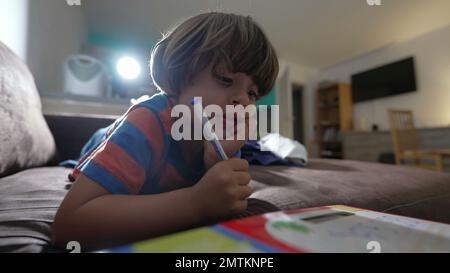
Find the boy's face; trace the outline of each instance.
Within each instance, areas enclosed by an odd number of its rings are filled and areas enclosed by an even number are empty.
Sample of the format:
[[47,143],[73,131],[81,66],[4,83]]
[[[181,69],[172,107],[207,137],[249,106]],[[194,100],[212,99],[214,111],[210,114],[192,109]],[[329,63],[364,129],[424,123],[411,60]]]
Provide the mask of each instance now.
[[194,96],[198,97],[202,97],[203,106],[214,104],[218,105],[224,109],[226,105],[243,105],[244,107],[248,105],[255,104],[258,96],[258,87],[253,81],[251,77],[243,73],[232,73],[220,68],[214,74],[211,70],[211,65],[193,77],[193,78],[181,92],[179,103],[190,105],[191,101]]
[[[259,95],[257,86],[253,81],[251,77],[243,73],[232,73],[223,69],[219,68],[216,73],[212,73],[212,67],[211,65],[194,76],[192,80],[181,90],[178,103],[187,105],[191,107],[191,102],[193,97],[201,97],[203,107],[210,105],[219,105],[225,114],[226,105],[241,105],[245,107],[249,105],[255,105],[257,99]],[[236,117],[231,116],[227,116],[228,122],[234,119],[236,125]],[[225,125],[225,116],[223,120]]]

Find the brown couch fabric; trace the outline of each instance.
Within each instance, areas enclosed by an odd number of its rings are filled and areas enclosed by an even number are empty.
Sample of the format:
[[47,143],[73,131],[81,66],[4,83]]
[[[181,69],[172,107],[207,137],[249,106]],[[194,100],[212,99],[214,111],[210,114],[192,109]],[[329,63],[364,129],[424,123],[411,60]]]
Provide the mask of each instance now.
[[[386,212],[402,215],[450,223],[450,174],[431,171],[364,162],[316,159],[312,159],[307,168],[279,166],[251,166],[250,171],[253,180],[250,184],[254,190],[250,200],[248,209],[237,217],[249,216],[282,209],[293,209],[340,204],[381,211],[393,208]],[[0,252],[37,252],[51,249],[51,226],[55,214],[71,183],[66,178],[71,169],[56,167],[43,167],[28,170],[0,179]]]
[[41,167],[22,171],[13,175],[0,179],[0,252],[40,252],[45,250],[49,247],[51,240],[51,225],[57,210],[69,187],[72,183],[68,182],[67,176],[71,169],[59,167]]
[[444,173],[414,168],[383,164],[356,161],[340,160],[311,159],[306,168],[299,168],[280,166],[263,167],[259,166],[252,166],[250,170],[253,181],[250,183],[254,190],[252,197],[267,201],[282,209],[293,209],[342,204],[362,208],[442,222],[450,223],[450,173]]

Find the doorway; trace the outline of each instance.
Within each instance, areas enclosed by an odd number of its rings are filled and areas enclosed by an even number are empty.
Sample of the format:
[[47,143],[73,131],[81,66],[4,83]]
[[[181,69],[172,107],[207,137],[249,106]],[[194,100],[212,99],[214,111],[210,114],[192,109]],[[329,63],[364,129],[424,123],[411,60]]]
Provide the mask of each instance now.
[[294,139],[298,141],[303,144],[304,144],[304,124],[303,97],[303,93],[304,89],[302,85],[297,84],[293,84],[292,87],[292,95],[293,117],[293,131]]

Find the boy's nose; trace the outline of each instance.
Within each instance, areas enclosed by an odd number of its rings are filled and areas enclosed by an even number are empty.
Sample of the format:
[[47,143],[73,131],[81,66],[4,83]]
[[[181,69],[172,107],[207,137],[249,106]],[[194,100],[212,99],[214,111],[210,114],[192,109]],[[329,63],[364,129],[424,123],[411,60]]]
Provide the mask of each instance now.
[[232,104],[235,105],[241,105],[246,106],[250,104],[250,100],[248,96],[247,91],[241,91],[239,92],[233,96],[232,100]]

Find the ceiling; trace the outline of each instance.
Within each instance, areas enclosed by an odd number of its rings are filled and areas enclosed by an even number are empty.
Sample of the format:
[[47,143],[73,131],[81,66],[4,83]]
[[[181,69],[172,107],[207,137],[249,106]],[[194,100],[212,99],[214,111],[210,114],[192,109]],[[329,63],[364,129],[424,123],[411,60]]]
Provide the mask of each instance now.
[[382,6],[369,6],[364,0],[200,0],[97,0],[83,2],[88,27],[89,31],[120,39],[144,43],[157,40],[162,32],[182,18],[207,10],[219,10],[251,15],[262,26],[282,59],[313,68],[323,68],[377,49],[393,43],[415,37],[450,24],[450,0],[382,0]]

